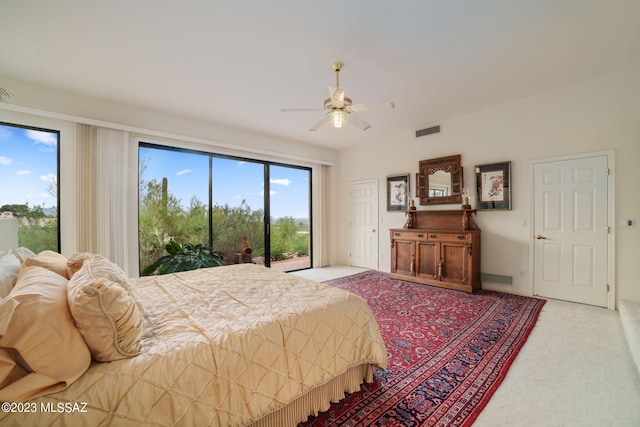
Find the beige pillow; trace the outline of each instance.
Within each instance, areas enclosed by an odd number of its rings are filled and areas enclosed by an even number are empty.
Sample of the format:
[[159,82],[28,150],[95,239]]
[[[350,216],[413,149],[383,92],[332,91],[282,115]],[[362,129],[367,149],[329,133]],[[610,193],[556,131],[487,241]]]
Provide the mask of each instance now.
[[78,253],[71,256],[67,259],[67,275],[70,280],[76,272],[81,268],[85,260],[99,255],[93,253],[86,252],[82,253]]
[[0,256],[0,300],[9,294],[15,283],[22,264],[12,252],[7,252]]
[[68,279],[67,266],[67,258],[56,252],[49,250],[44,250],[35,256],[25,259],[23,263],[24,266],[40,266],[56,273]]
[[22,401],[65,389],[85,372],[91,362],[90,353],[70,314],[67,301],[67,279],[42,267],[33,266],[23,268],[18,276],[16,285],[7,298],[0,301],[0,402],[13,402]]
[[77,328],[83,336],[91,351],[92,356],[97,360],[103,362],[111,361],[135,356],[141,352],[142,348],[141,338],[143,329],[143,310],[128,282],[126,275],[119,267],[102,256],[97,255],[85,260],[81,268],[73,276],[68,286],[68,299],[72,315],[75,320]]

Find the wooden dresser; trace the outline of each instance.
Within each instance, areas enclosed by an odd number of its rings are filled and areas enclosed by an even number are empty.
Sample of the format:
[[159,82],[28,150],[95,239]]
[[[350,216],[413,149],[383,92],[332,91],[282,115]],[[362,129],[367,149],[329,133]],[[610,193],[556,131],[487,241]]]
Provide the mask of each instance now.
[[472,219],[476,211],[469,209],[459,210],[420,210],[406,211],[407,221],[404,228],[390,230],[391,246],[391,278],[399,279],[468,292],[472,292],[481,288],[480,269],[481,231]]

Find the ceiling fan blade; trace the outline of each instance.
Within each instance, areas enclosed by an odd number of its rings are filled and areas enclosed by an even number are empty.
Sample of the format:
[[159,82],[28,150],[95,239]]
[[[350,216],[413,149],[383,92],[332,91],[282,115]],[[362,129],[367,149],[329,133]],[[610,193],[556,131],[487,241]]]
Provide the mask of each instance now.
[[332,102],[332,106],[335,108],[343,108],[344,104],[344,90],[340,88],[336,87],[329,87],[329,95]]
[[396,106],[394,101],[385,101],[383,102],[379,102],[353,105],[350,107],[351,111],[359,112],[364,111],[382,110],[395,109]]
[[346,116],[346,120],[350,123],[354,125],[364,131],[371,127],[371,125],[360,118],[356,115],[352,113]]
[[288,109],[282,109],[281,112],[299,112],[314,111],[312,112],[324,111],[324,109],[322,108],[290,108]]
[[328,122],[328,118],[325,116],[308,130],[310,132],[315,131]]

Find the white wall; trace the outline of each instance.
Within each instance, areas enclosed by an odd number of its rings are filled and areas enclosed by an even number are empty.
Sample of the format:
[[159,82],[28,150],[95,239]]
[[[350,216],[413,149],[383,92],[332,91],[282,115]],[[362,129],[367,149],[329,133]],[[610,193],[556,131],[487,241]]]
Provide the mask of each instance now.
[[[320,160],[337,165],[331,175],[330,223],[332,240],[331,263],[348,263],[348,186],[351,181],[378,178],[380,199],[379,216],[380,270],[389,271],[389,228],[400,227],[405,223],[403,214],[386,212],[386,175],[412,173],[411,187],[415,187],[413,175],[417,170],[418,160],[454,154],[462,154],[465,186],[473,186],[473,165],[512,160],[512,187],[513,209],[509,211],[479,212],[476,220],[483,231],[482,272],[514,276],[514,284],[510,287],[487,284],[487,287],[531,295],[531,274],[528,270],[530,229],[520,225],[522,217],[529,220],[529,165],[534,159],[611,149],[615,150],[616,216],[640,219],[640,197],[637,187],[640,180],[640,122],[637,118],[640,107],[640,67],[631,68],[491,109],[442,121],[443,133],[415,139],[414,133],[423,123],[396,136],[393,141],[372,141],[363,146],[337,153],[331,150],[227,128],[221,126],[105,102],[3,78],[3,84],[11,85],[14,95],[9,106],[0,106],[0,120],[24,122],[24,110],[33,112],[40,110],[49,112],[38,117],[39,123],[27,122],[23,124],[54,128],[56,123],[63,125],[62,139],[63,149],[62,170],[72,174],[75,160],[73,152],[74,130],[71,121],[61,119],[65,115],[84,117],[91,124],[117,123],[134,128],[133,132],[142,133],[140,129],[152,130],[151,135],[169,139],[173,136],[187,136],[200,143],[258,152],[269,152],[275,155]],[[640,226],[614,230],[616,245],[616,298],[640,301],[640,265],[637,255],[640,251]],[[62,215],[63,253],[72,253],[74,248],[65,246],[65,242],[75,242],[72,216]],[[62,199],[62,207],[72,202]],[[526,277],[518,277],[522,269]]]
[[[337,184],[339,196],[335,226],[335,250],[338,263],[348,264],[348,186],[351,181],[375,178],[379,180],[380,207],[379,245],[381,258],[379,268],[384,271],[390,270],[389,228],[402,227],[405,219],[403,213],[386,212],[386,175],[410,173],[413,192],[419,160],[455,154],[462,154],[465,187],[474,188],[473,166],[481,164],[512,161],[512,211],[479,211],[476,221],[482,230],[482,272],[513,276],[513,285],[484,284],[486,288],[531,295],[532,287],[529,259],[530,228],[520,224],[523,218],[529,223],[530,207],[530,164],[532,160],[572,154],[610,150],[615,150],[615,225],[620,217],[640,219],[640,120],[637,115],[640,110],[640,67],[637,66],[483,111],[442,121],[442,134],[415,138],[415,129],[409,129],[393,141],[375,141],[340,153]],[[616,247],[616,299],[640,301],[640,226],[629,228],[614,228]],[[458,210],[459,206],[446,205],[441,207]]]

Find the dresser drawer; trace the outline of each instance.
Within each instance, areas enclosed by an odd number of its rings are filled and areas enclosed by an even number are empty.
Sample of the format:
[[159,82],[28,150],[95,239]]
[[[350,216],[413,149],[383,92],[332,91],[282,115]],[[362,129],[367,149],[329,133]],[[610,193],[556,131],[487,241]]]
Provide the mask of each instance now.
[[446,233],[430,232],[426,234],[428,240],[433,241],[447,242],[460,243],[471,243],[472,236],[470,234],[458,233]]
[[410,240],[427,240],[429,232],[425,231],[409,231],[391,230],[390,235],[391,239]]
[[417,239],[416,234],[415,232],[409,231],[391,231],[390,235],[391,239],[406,240],[415,240]]

